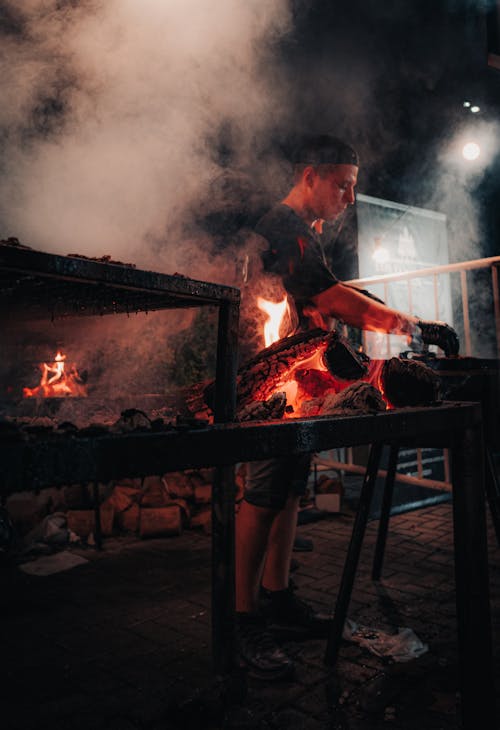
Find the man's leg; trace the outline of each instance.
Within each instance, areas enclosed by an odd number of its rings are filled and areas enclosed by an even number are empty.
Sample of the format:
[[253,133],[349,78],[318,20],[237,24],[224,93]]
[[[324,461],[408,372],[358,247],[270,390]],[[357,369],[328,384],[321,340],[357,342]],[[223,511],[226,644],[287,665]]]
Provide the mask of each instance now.
[[270,531],[277,514],[277,510],[256,506],[243,499],[236,517],[236,540],[235,563],[236,591],[236,611],[242,613],[250,613],[254,614],[258,612],[258,598]]
[[275,680],[287,678],[293,673],[293,662],[281,649],[266,629],[266,621],[259,611],[259,595],[261,582],[272,525],[286,502],[286,498],[282,498],[273,487],[277,482],[272,478],[278,468],[279,464],[274,460],[249,464],[245,497],[236,516],[236,553],[235,557],[237,638],[239,660],[248,670],[251,675],[266,680]]
[[297,517],[300,500],[300,496],[292,495],[287,499],[284,509],[276,514],[272,523],[267,544],[267,552],[264,570],[262,574],[262,587],[269,591],[280,591],[288,588],[290,567],[297,522]]

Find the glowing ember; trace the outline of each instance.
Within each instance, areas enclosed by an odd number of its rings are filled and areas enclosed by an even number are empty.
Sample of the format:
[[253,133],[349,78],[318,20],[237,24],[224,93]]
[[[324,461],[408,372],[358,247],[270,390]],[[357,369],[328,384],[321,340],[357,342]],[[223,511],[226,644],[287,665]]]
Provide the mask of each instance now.
[[281,338],[280,332],[282,327],[285,316],[289,313],[289,307],[286,294],[284,298],[281,302],[275,303],[267,300],[259,296],[257,300],[258,307],[268,315],[268,319],[264,325],[264,336],[265,346],[267,347],[276,342]]
[[70,368],[66,368],[66,355],[58,351],[53,362],[47,363],[41,363],[39,367],[42,373],[39,385],[34,388],[23,388],[23,397],[83,397],[87,396],[87,390],[76,368],[76,364],[72,364]]

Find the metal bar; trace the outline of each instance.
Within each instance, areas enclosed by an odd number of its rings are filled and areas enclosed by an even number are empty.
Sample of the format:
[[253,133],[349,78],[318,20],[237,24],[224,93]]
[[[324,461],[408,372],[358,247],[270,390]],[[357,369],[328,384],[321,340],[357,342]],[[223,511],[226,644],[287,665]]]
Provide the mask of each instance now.
[[[443,491],[450,491],[452,486],[449,478],[445,481],[428,479],[423,477],[415,477],[402,473],[397,472],[395,477],[396,481],[409,484],[429,487],[439,489]],[[366,469],[365,466],[333,460],[325,462],[317,461],[319,468],[323,465],[327,468],[358,474],[364,474]],[[387,474],[387,470],[379,469],[379,475],[385,477]]]
[[465,343],[466,355],[470,356],[472,351],[471,348],[470,319],[469,315],[468,296],[467,282],[466,275],[466,271],[461,271],[460,275],[461,281],[461,290],[463,314]]
[[[391,356],[391,348],[390,335],[388,332],[385,337],[386,347],[386,356],[388,360]],[[387,282],[384,282],[384,301],[387,302],[388,298],[388,286]]]
[[235,288],[191,279],[180,275],[170,275],[138,269],[131,265],[96,261],[75,256],[62,256],[9,245],[0,245],[0,271],[23,274],[31,278],[38,277],[84,283],[93,288],[101,284],[111,288],[135,291],[142,291],[148,294],[170,294],[191,300],[194,306],[211,303],[216,304],[222,301],[239,302],[240,296],[239,290]]
[[439,321],[439,308],[438,285],[438,275],[435,273],[433,276],[434,299],[435,319]]
[[219,309],[216,370],[215,385],[214,419],[216,423],[222,423],[234,420],[236,405],[236,383],[238,347],[239,304],[223,302]]
[[[235,494],[234,465],[216,467],[214,474],[211,509],[212,521],[212,589],[211,593],[212,613],[211,625],[214,668],[217,674],[228,674],[233,667],[235,653],[234,649],[235,631],[235,547],[234,502]],[[236,406],[237,347],[238,341],[239,304],[223,302],[219,310],[215,388],[214,419],[216,423],[234,421]]]
[[212,615],[211,620],[212,642],[212,654],[215,672],[219,674],[228,674],[234,667],[235,651],[235,563],[234,498],[235,494],[234,483],[234,465],[215,468],[213,484],[211,512],[212,516],[212,586],[211,597]]
[[330,626],[325,655],[325,663],[330,666],[335,665],[342,638],[342,634],[353,586],[370,508],[379,465],[382,447],[382,443],[375,443],[371,447],[367,468],[361,491],[360,497],[352,532],[334,612],[334,617]]
[[489,595],[487,544],[484,496],[484,449],[481,424],[477,424],[473,427],[457,430],[454,435],[452,451],[454,549],[459,656],[460,660],[460,680],[462,726],[464,730],[474,730],[479,727],[493,730],[495,723],[495,703]]
[[500,359],[500,298],[498,274],[498,263],[491,266],[493,300],[494,304],[495,328],[496,333],[497,355]]
[[94,513],[95,525],[95,543],[98,550],[102,549],[102,540],[101,517],[100,513],[99,492],[99,487],[98,482],[94,481],[92,484],[93,496]]
[[399,451],[399,445],[393,444],[390,448],[389,460],[387,473],[385,481],[379,525],[372,569],[372,580],[376,581],[380,580],[381,575],[391,509],[397,463]]
[[485,483],[486,493],[489,505],[492,520],[498,545],[500,545],[500,490],[496,474],[496,470],[493,461],[493,456],[490,448],[486,445],[485,450]]
[[431,267],[387,275],[367,277],[349,280],[343,283],[358,285],[367,285],[377,283],[399,281],[409,278],[413,279],[431,275],[472,270],[477,269],[500,265],[500,256],[495,256],[452,264],[440,265],[435,267]]
[[417,475],[420,480],[422,477],[423,470],[422,465],[422,451],[421,447],[416,449],[417,461]]
[[453,430],[481,420],[481,406],[475,403],[452,402],[433,407],[395,409],[370,415],[315,418],[265,422],[250,422],[238,424],[217,424],[197,429],[101,436],[69,439],[63,436],[12,442],[0,440],[0,463],[4,464],[0,477],[0,487],[13,491],[29,484],[34,488],[95,481],[106,482],[123,477],[138,477],[193,467],[230,465],[241,462],[323,451],[335,447],[373,443],[374,434],[386,444],[398,439],[408,444],[412,438],[419,438],[417,445],[430,442],[432,435],[437,436],[435,447],[447,446]]
[[443,449],[444,471],[445,482],[451,486],[451,476],[450,467],[449,450],[447,449]]

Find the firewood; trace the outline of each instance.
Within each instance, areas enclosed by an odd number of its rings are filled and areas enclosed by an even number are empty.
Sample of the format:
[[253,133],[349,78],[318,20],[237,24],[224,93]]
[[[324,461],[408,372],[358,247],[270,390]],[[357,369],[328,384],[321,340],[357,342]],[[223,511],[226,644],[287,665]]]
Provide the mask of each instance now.
[[386,404],[379,390],[369,383],[363,382],[357,382],[347,387],[339,393],[331,393],[327,394],[321,407],[320,412],[321,415],[348,415],[354,413],[372,413],[385,410]]
[[[91,534],[95,534],[95,512],[92,508],[88,510],[69,510],[67,513],[67,524],[69,529],[81,538],[87,538]],[[102,535],[107,536],[112,535],[113,530],[114,510],[112,504],[103,503],[100,508],[100,522]]]
[[171,500],[171,499],[160,476],[151,476],[145,478],[141,495],[139,500],[142,507],[159,507],[166,506]]
[[207,534],[211,534],[211,507],[207,506],[208,507],[203,507],[198,511],[192,515],[190,525],[193,528],[202,527],[204,532]]
[[337,337],[336,333],[328,333],[321,330],[315,330],[283,339],[263,350],[239,370],[237,394],[239,409],[254,401],[267,401],[280,385],[290,379],[292,371],[303,362],[307,361],[316,354],[324,352],[329,344]]
[[141,508],[139,519],[139,533],[142,538],[147,537],[167,535],[180,535],[182,531],[182,527],[181,508],[177,505],[170,505],[170,506],[158,508]]
[[140,489],[138,489],[131,487],[116,485],[111,494],[106,501],[113,506],[117,513],[125,511],[136,501],[137,501],[141,493]]
[[194,499],[196,503],[201,504],[207,504],[211,502],[212,498],[212,485],[200,485],[194,488]]
[[183,472],[166,473],[162,478],[162,482],[168,494],[169,498],[173,499],[177,498],[188,499],[192,497],[194,493],[194,488],[189,475]]
[[397,407],[425,405],[435,401],[438,395],[439,377],[431,368],[424,363],[418,361],[393,357],[385,362],[382,368],[380,381],[385,395],[392,405]]
[[140,507],[137,503],[133,503],[125,510],[116,514],[116,522],[119,529],[125,532],[137,532],[139,528]]
[[267,401],[254,401],[249,403],[244,407],[238,410],[237,416],[237,420],[241,422],[253,420],[269,420],[282,418],[284,414],[286,406],[286,393],[276,393]]

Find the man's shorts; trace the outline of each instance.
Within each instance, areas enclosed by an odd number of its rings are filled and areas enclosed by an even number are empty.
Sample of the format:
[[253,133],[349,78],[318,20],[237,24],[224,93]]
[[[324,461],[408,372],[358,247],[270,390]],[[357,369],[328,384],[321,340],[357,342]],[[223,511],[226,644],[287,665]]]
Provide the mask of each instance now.
[[311,463],[311,454],[302,454],[284,458],[250,462],[247,465],[244,499],[252,505],[279,510],[284,507],[288,497],[293,495],[298,496],[303,496],[306,492]]

